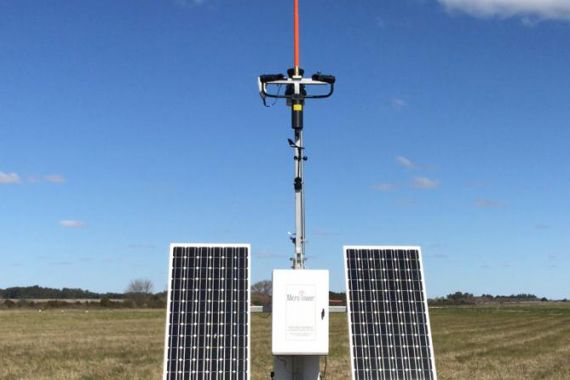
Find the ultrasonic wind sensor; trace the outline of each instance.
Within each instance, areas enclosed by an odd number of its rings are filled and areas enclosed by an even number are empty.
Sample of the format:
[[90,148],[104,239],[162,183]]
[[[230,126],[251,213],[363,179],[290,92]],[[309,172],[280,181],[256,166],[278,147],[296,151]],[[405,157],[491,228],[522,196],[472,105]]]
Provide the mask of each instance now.
[[[310,99],[322,99],[330,97],[333,93],[336,80],[334,76],[317,72],[308,78],[304,77],[304,71],[300,66],[300,35],[299,0],[293,0],[293,68],[288,69],[286,75],[281,73],[259,75],[258,80],[259,91],[265,105],[268,106],[266,98],[285,99],[287,106],[291,107],[291,125],[294,132],[294,139],[288,140],[290,146],[296,148],[294,160],[295,164],[295,171],[294,186],[296,198],[296,229],[295,250],[293,258],[293,269],[303,269],[305,260],[305,231],[303,177],[303,163],[307,158],[302,155],[303,145],[303,120],[305,100]],[[307,91],[311,87],[315,86],[327,87],[326,91],[314,93]],[[285,86],[284,93],[279,92],[279,88]],[[269,92],[269,88],[275,89]]]

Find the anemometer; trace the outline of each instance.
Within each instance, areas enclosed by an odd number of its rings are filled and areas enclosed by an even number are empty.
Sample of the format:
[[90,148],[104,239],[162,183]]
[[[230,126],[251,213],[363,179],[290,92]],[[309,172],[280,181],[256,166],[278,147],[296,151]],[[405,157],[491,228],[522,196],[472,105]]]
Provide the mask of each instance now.
[[[335,76],[317,72],[309,78],[304,77],[304,71],[300,66],[299,6],[299,0],[294,0],[294,67],[287,70],[287,74],[268,74],[260,75],[258,79],[259,92],[264,104],[268,106],[267,98],[285,99],[287,106],[291,108],[291,125],[294,132],[294,140],[289,139],[289,144],[294,150],[295,178],[294,178],[296,226],[295,233],[291,238],[295,246],[292,269],[305,269],[305,217],[303,163],[308,159],[303,154],[304,147],[303,142],[303,116],[306,99],[323,99],[332,96],[336,80]],[[310,94],[309,88],[316,87],[328,87],[325,93]],[[285,90],[284,95],[277,91],[270,92],[269,88],[280,89],[284,86]]]

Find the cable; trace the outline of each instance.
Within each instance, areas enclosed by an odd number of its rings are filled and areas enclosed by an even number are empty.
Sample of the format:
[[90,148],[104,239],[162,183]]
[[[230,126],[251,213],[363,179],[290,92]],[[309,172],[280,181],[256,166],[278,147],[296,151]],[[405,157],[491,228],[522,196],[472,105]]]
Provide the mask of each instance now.
[[[279,99],[275,98],[274,98],[272,103],[268,104],[267,105],[264,99],[264,106],[268,108],[269,108],[275,105]],[[282,93],[281,92],[283,85],[278,83],[277,88],[278,86],[276,95],[278,96]]]

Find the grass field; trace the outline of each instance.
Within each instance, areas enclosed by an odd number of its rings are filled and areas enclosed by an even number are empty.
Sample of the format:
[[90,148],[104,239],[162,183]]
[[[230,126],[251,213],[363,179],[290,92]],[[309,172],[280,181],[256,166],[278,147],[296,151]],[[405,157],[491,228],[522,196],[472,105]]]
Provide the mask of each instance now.
[[[160,379],[162,371],[164,312],[153,310],[57,310],[40,312],[29,310],[5,311],[0,311],[0,379]],[[570,379],[570,304],[537,304],[498,307],[446,308],[430,309],[439,379]],[[346,318],[345,314],[332,314],[331,319],[331,350],[327,365],[327,379],[350,379]],[[252,314],[252,364],[254,380],[268,379],[272,359],[270,347],[270,315]]]

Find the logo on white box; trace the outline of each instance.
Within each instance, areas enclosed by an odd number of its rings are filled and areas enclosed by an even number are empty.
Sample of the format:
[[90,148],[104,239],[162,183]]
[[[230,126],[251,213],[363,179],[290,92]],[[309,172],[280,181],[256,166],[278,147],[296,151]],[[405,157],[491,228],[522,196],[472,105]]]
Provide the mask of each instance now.
[[286,339],[291,341],[301,341],[315,340],[317,331],[316,320],[315,316],[317,315],[316,304],[316,290],[315,286],[309,285],[288,285],[286,295],[286,322],[287,326],[286,333]]

